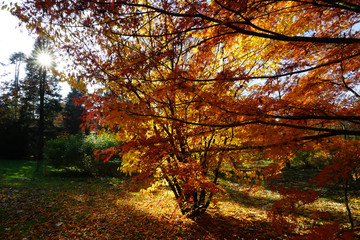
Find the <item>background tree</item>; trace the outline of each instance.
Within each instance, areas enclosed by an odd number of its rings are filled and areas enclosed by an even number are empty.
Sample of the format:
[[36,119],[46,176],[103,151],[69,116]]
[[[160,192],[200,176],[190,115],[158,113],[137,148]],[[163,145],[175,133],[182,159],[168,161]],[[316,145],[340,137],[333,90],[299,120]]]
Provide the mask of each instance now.
[[21,65],[21,63],[25,61],[26,59],[25,54],[21,52],[17,52],[12,54],[9,59],[11,64],[14,64],[15,66],[14,84],[13,87],[14,94],[15,108],[15,118],[17,118],[18,105],[19,91],[19,77]]
[[79,133],[81,129],[81,125],[82,121],[81,117],[85,109],[80,105],[77,103],[80,99],[82,97],[82,93],[77,90],[76,88],[72,88],[70,93],[69,91],[65,101],[65,106],[63,116],[65,131],[70,134],[75,134]]
[[27,152],[27,145],[26,138],[23,136],[26,135],[26,131],[21,125],[20,117],[19,117],[21,110],[19,104],[20,92],[19,79],[19,75],[21,67],[21,63],[26,60],[24,53],[20,52],[12,54],[9,58],[10,64],[15,64],[15,71],[14,78],[12,82],[4,82],[1,87],[2,90],[1,95],[1,118],[0,122],[1,127],[0,136],[0,156],[4,158],[10,159],[15,158],[20,158],[24,157]]
[[[40,42],[39,40],[34,44],[34,49],[30,57],[26,59],[26,75],[24,79],[19,79],[18,74],[14,74],[18,79],[2,89],[6,90],[2,93],[1,110],[4,114],[2,114],[1,119],[2,128],[1,133],[1,156],[4,158],[13,158],[18,159],[27,158],[36,154],[37,145],[36,140],[39,117],[39,70],[35,59],[39,48]],[[60,103],[62,97],[59,93],[58,80],[54,76],[49,74],[46,78],[46,84],[44,87],[45,94],[44,103],[45,140],[53,138],[60,133],[61,126],[54,126],[54,120],[62,110]],[[10,60],[19,64],[20,59],[24,59],[23,54],[17,53],[12,55]],[[20,69],[17,64],[17,69]]]
[[27,78],[29,81],[29,86],[33,86],[37,92],[34,106],[37,125],[37,141],[33,141],[37,143],[37,155],[38,163],[42,162],[43,158],[43,146],[47,138],[51,137],[54,133],[53,129],[56,127],[53,124],[54,120],[62,109],[60,103],[61,97],[57,90],[59,90],[57,86],[58,81],[54,76],[49,73],[54,62],[41,62],[41,57],[49,57],[48,61],[53,61],[50,57],[52,55],[50,43],[47,39],[39,38],[35,41],[34,50],[33,50],[28,60],[27,71]]
[[26,135],[26,131],[20,123],[22,122],[17,118],[14,117],[20,113],[17,105],[15,102],[16,97],[15,93],[11,87],[14,85],[3,83],[4,84],[0,87],[5,90],[1,92],[0,99],[0,157],[6,159],[20,159],[26,156],[28,148],[27,147]]
[[[74,74],[68,78],[71,83],[79,77],[86,83],[99,83],[107,94],[90,96],[88,102],[88,118],[93,119],[127,137],[128,143],[122,146],[121,151],[128,151],[124,169],[150,175],[159,171],[168,181],[184,212],[193,217],[203,212],[197,205],[203,190],[210,196],[218,189],[212,177],[218,170],[228,168],[241,177],[238,167],[248,162],[256,163],[256,159],[244,158],[248,152],[260,152],[274,162],[262,171],[267,178],[276,177],[294,151],[310,149],[336,153],[336,159],[342,159],[324,168],[322,179],[349,179],[352,169],[359,165],[359,142],[355,139],[345,139],[344,136],[359,136],[359,51],[360,37],[356,25],[359,20],[360,5],[358,1],[222,1],[180,1],[172,0],[150,1],[76,1],[56,2],[41,0],[28,0],[12,12],[20,18],[29,21],[28,27],[51,36],[58,41],[59,47],[74,58]],[[292,206],[294,198],[288,197],[295,192],[282,191],[288,205],[281,201],[282,206]],[[296,201],[310,202],[302,192],[298,192]],[[276,204],[273,213],[282,213],[277,208]],[[210,165],[213,171],[207,175]]]

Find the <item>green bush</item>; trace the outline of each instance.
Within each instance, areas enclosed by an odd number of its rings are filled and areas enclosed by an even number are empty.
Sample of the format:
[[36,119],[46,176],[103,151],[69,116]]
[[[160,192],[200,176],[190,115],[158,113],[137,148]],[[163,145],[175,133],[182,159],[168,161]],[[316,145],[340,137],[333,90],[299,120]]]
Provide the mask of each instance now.
[[44,150],[44,156],[47,162],[57,169],[71,169],[85,173],[98,176],[115,176],[119,175],[117,169],[121,164],[121,159],[117,157],[112,157],[109,161],[104,163],[102,160],[97,160],[94,153],[97,150],[109,149],[107,148],[118,146],[120,143],[107,134],[97,135],[93,134],[85,136],[80,134],[77,135],[73,135],[48,141],[45,145]]
[[44,158],[54,166],[55,168],[59,168],[64,167],[67,165],[64,154],[66,152],[65,149],[67,149],[67,145],[68,140],[64,138],[60,138],[58,139],[48,140],[44,147]]

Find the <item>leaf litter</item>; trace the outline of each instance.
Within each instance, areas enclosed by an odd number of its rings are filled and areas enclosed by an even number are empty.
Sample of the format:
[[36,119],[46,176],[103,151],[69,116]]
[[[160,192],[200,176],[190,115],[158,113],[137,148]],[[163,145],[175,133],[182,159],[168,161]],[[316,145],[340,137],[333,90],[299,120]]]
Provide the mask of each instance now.
[[[71,187],[63,185],[50,185],[43,189],[27,187],[1,187],[0,192],[1,223],[2,227],[0,233],[4,239],[133,239],[287,239],[291,237],[305,234],[309,228],[322,222],[310,218],[310,211],[316,209],[321,210],[330,208],[331,220],[346,221],[344,206],[336,202],[319,200],[312,204],[302,208],[296,223],[298,227],[296,231],[290,230],[281,234],[277,233],[268,217],[273,202],[280,197],[277,193],[263,189],[251,192],[237,185],[231,186],[232,191],[226,195],[218,196],[215,203],[210,206],[206,214],[195,220],[188,219],[182,215],[170,191],[166,187],[154,192],[140,191],[134,192],[128,191],[126,187],[116,184],[105,184],[94,181],[87,184],[75,184]],[[354,216],[359,216],[360,212],[359,204],[354,204]]]

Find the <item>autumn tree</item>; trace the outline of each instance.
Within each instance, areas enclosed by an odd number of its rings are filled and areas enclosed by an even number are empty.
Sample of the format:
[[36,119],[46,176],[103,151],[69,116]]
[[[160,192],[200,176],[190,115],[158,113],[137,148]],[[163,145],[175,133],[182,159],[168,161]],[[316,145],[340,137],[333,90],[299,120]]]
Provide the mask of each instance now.
[[263,170],[264,177],[274,177],[280,171],[291,154],[295,151],[320,148],[324,151],[336,152],[334,163],[325,167],[322,178],[331,181],[349,178],[352,170],[359,166],[359,142],[354,136],[360,136],[359,125],[359,47],[360,41],[358,28],[360,1],[315,1],[311,0],[295,1],[231,1],[219,0],[205,1],[147,0],[79,1],[28,0],[12,10],[31,29],[56,40],[63,53],[71,55],[74,60],[73,73],[68,79],[71,83],[80,77],[85,85],[96,83],[103,87],[100,94],[88,95],[88,119],[97,121],[115,131],[128,141],[119,149],[126,154],[123,168],[127,171],[140,171],[146,176],[159,174],[166,179],[179,202],[182,212],[192,217],[199,215],[206,209],[211,198],[218,189],[216,182],[219,171],[230,170],[241,176],[238,166],[257,160],[245,157],[247,152],[261,152],[275,162]]

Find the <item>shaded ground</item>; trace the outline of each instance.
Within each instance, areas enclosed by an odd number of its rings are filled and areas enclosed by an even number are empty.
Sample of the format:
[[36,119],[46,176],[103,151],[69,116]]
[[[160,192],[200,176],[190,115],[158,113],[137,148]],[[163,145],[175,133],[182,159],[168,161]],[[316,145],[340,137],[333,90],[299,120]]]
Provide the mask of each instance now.
[[[138,192],[127,191],[122,181],[114,179],[78,179],[42,177],[31,175],[32,166],[28,166],[18,171],[7,171],[3,173],[0,188],[0,235],[4,239],[148,239],[287,239],[296,234],[305,233],[307,228],[320,223],[313,219],[309,218],[310,210],[325,208],[330,210],[331,218],[346,223],[345,208],[342,204],[329,198],[319,199],[314,205],[303,207],[298,222],[298,229],[294,232],[285,232],[280,235],[275,231],[268,218],[268,214],[273,202],[279,198],[278,194],[265,189],[248,194],[240,185],[230,182],[221,182],[227,189],[228,194],[217,198],[217,203],[212,205],[206,215],[196,221],[184,218],[179,211],[171,193],[165,189],[151,193],[142,191]],[[360,208],[359,197],[352,198],[352,208],[354,216],[360,216]],[[358,224],[360,219],[356,219]]]

